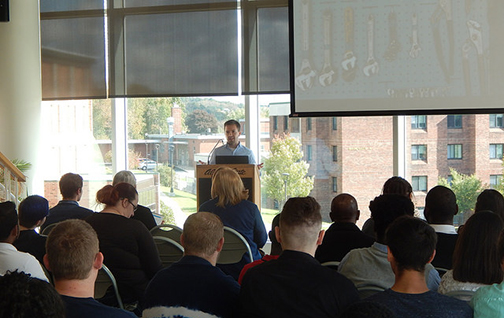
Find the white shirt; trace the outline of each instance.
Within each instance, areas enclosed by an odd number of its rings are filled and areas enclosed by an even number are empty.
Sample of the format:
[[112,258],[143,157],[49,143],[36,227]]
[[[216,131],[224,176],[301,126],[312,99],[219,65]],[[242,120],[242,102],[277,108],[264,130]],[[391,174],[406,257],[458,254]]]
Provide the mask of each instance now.
[[434,229],[436,233],[455,234],[457,234],[457,232],[454,226],[453,225],[445,224],[430,224],[430,226]]
[[15,271],[16,269],[20,272],[24,272],[31,275],[31,276],[45,281],[49,281],[48,280],[40,264],[36,258],[30,254],[18,251],[12,244],[8,243],[0,242],[0,275],[4,275],[8,271]]

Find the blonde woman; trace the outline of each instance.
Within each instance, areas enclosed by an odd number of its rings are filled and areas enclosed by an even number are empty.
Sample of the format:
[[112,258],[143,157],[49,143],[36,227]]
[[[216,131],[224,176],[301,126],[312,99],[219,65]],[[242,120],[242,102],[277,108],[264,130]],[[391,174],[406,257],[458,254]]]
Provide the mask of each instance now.
[[[200,206],[199,211],[204,211],[214,213],[220,217],[224,225],[233,228],[243,235],[250,245],[253,255],[254,260],[260,259],[261,255],[259,249],[263,247],[267,239],[267,232],[257,205],[252,202],[247,200],[249,191],[245,189],[242,181],[238,173],[234,169],[227,167],[221,167],[214,172],[212,179],[211,195],[212,199],[204,203]],[[241,263],[224,266],[220,266],[227,274],[232,275],[237,280],[242,267],[249,262],[248,256],[244,256]]]

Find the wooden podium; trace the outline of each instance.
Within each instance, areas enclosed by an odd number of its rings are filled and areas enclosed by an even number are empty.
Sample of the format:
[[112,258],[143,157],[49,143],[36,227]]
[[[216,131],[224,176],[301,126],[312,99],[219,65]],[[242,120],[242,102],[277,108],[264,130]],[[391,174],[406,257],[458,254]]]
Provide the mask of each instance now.
[[245,189],[249,189],[249,195],[248,200],[256,204],[260,211],[261,207],[261,197],[259,173],[256,165],[252,164],[226,164],[224,165],[197,165],[196,168],[197,192],[197,208],[198,210],[201,204],[211,199],[211,189],[213,173],[221,166],[226,166],[235,169],[242,179]]

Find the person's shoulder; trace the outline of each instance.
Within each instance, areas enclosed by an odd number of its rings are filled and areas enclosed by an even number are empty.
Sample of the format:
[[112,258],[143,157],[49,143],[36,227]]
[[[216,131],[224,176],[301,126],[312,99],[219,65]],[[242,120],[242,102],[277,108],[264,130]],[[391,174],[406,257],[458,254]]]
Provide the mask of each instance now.
[[67,310],[67,318],[82,318],[86,317],[105,318],[128,318],[137,317],[132,313],[122,309],[108,306],[104,305],[92,298],[80,298],[62,295],[61,297],[66,306]]

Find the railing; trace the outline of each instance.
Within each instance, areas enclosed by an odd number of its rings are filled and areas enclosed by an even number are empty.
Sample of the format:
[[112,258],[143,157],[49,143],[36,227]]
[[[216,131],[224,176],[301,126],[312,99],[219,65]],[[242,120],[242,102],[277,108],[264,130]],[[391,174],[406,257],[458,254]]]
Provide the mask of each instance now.
[[21,200],[27,196],[26,177],[11,161],[0,152],[0,202],[8,201],[12,201],[18,205]]

